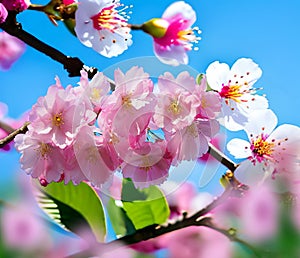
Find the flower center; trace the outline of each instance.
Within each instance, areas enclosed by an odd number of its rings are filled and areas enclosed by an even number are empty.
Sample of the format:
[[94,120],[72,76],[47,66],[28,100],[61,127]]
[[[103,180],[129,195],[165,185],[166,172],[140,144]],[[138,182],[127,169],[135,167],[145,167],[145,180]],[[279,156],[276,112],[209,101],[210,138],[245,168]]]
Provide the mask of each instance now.
[[252,140],[251,149],[253,153],[255,158],[260,162],[265,158],[270,158],[274,150],[275,144],[274,142],[270,142],[266,141],[266,136],[262,134],[262,135],[257,138],[256,140]]
[[139,167],[140,169],[146,171],[147,173],[150,169],[151,171],[152,166],[148,156],[143,156],[141,162],[142,163],[140,167]]
[[52,121],[53,125],[59,127],[64,124],[62,113],[62,112],[55,114],[52,119]]
[[181,108],[177,101],[178,100],[173,100],[170,105],[169,104],[168,110],[175,115],[177,115],[181,112]]
[[219,93],[222,98],[231,99],[235,101],[236,102],[240,103],[241,101],[241,99],[240,99],[243,95],[245,93],[241,92],[241,86],[239,85],[225,85],[227,86],[223,86],[221,92]]
[[197,138],[199,135],[197,128],[193,122],[191,125],[187,127],[187,133],[189,133],[193,138]]
[[91,100],[94,101],[98,101],[100,99],[101,95],[101,89],[95,88],[93,88],[91,94]]
[[130,96],[131,95],[124,95],[126,96],[122,96],[122,105],[128,108],[130,108],[132,106],[132,102]]
[[126,14],[123,12],[119,12],[128,8],[126,7],[121,10],[117,10],[115,9],[121,5],[118,3],[102,9],[101,12],[91,17],[91,18],[93,22],[93,26],[96,30],[100,30],[105,29],[110,31],[113,32],[117,29],[121,27],[127,27],[127,19],[120,15],[121,14]]
[[38,151],[39,151],[41,156],[45,159],[47,158],[47,156],[51,151],[51,147],[50,145],[45,143],[41,143],[39,149],[38,147]]

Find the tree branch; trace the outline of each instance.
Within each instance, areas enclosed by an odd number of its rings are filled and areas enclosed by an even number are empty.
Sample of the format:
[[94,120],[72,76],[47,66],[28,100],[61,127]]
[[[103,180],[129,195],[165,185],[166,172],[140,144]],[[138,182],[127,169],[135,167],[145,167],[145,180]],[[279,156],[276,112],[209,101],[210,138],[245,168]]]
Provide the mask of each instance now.
[[191,226],[202,226],[206,224],[210,218],[202,217],[208,213],[217,206],[224,201],[224,199],[228,198],[232,191],[231,187],[229,189],[225,190],[221,196],[217,198],[210,204],[205,208],[196,213],[190,217],[184,216],[183,219],[177,221],[173,224],[168,224],[167,226],[159,225],[151,225],[144,228],[138,230],[133,234],[125,236],[110,242],[108,245],[123,244],[132,244],[151,239],[176,230]]
[[232,172],[236,171],[235,170],[238,166],[238,164],[234,163],[232,160],[219,150],[213,145],[210,142],[209,144],[209,148],[208,153],[211,155],[222,164],[226,167]]
[[0,140],[0,148],[2,148],[6,145],[10,143],[14,139],[16,135],[21,134],[23,134],[27,132],[28,131],[28,127],[27,127],[29,124],[29,122],[26,122],[23,126],[13,131],[6,137]]
[[16,14],[10,11],[5,23],[0,24],[0,28],[2,29],[11,35],[16,37],[21,40],[28,45],[41,52],[58,62],[61,63],[68,72],[70,77],[80,76],[80,71],[84,68],[87,72],[90,79],[96,74],[97,70],[96,68],[90,68],[84,65],[84,64],[79,58],[75,57],[66,56],[61,52],[54,48],[46,44],[40,40],[29,33],[23,30],[21,24],[16,22]]

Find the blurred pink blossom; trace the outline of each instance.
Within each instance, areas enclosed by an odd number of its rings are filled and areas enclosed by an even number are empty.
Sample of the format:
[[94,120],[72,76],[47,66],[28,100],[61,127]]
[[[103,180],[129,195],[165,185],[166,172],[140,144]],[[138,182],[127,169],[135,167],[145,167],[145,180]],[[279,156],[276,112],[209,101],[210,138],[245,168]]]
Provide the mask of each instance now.
[[8,15],[8,12],[4,5],[0,2],[0,24],[5,22],[6,19]]
[[10,35],[4,31],[0,32],[0,68],[4,70],[8,70],[12,65],[23,53],[25,49],[25,44],[17,38]]
[[227,258],[232,258],[232,248],[231,241],[227,237],[220,233],[212,229],[204,227],[191,226],[191,227],[184,228],[167,234],[162,236],[160,241],[162,246],[168,247],[169,253],[169,258],[206,258],[210,257]]
[[25,10],[29,7],[31,3],[30,0],[1,0],[1,1],[3,4],[7,9],[7,10],[21,12]]
[[5,206],[2,212],[1,219],[1,224],[2,234],[5,244],[10,248],[15,249],[19,251],[26,252],[30,252],[42,250],[47,248],[51,245],[51,241],[49,233],[46,226],[43,222],[33,211],[33,209],[29,209],[28,206],[22,205],[20,202],[17,206],[13,207]]

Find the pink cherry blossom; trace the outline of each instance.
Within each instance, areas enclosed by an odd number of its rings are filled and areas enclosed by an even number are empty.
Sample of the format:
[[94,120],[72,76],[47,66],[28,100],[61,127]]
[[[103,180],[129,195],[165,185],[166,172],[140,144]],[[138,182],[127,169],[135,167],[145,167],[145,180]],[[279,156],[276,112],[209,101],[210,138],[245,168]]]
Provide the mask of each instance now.
[[4,5],[0,2],[0,24],[5,22],[6,19],[8,15],[8,12]]
[[19,59],[19,58],[23,53],[25,49],[25,44],[17,38],[10,35],[4,31],[0,32],[0,69],[7,70],[11,67],[13,63]]
[[115,71],[115,91],[104,100],[98,120],[99,125],[102,130],[107,130],[109,137],[116,136],[124,138],[132,143],[133,145],[138,142],[141,137],[146,134],[146,130],[153,115],[154,106],[156,102],[155,97],[152,91],[153,89],[153,82],[149,79],[149,75],[144,72],[142,68],[134,67],[124,74],[119,69]]
[[196,27],[191,29],[191,25],[196,21],[196,15],[192,7],[183,1],[178,1],[170,5],[165,11],[162,16],[162,19],[159,20],[159,27],[164,27],[165,31],[164,35],[160,37],[154,37],[154,50],[157,57],[163,62],[167,64],[173,65],[186,64],[188,63],[188,57],[186,52],[192,50],[193,43],[197,43],[200,38],[195,35],[194,31],[200,34],[200,30]]
[[62,149],[71,144],[75,136],[76,130],[81,124],[88,123],[96,118],[94,112],[88,112],[90,107],[86,107],[85,102],[81,99],[76,98],[75,94],[72,94],[72,88],[63,89],[57,78],[57,84],[49,87],[46,97],[40,97],[37,102],[33,107],[29,117],[30,122],[29,129],[30,130],[48,137],[49,141],[51,141]]
[[28,205],[26,207],[23,203],[18,203],[17,207],[11,206],[13,207],[8,206],[4,207],[1,217],[1,234],[6,247],[12,250],[18,251],[22,253],[32,254],[40,250],[49,248],[51,245],[51,241],[49,233],[46,226],[40,218],[35,214],[33,209],[30,209]]
[[218,132],[219,128],[219,124],[214,120],[203,119],[199,119],[194,121],[191,125],[186,127],[181,130],[177,131],[172,137],[169,143],[168,147],[172,153],[176,153],[175,157],[173,161],[173,165],[177,165],[179,161],[180,162],[184,160],[190,161],[195,160],[200,157],[208,151],[208,143],[213,136]]
[[241,222],[240,229],[240,233],[245,235],[245,236],[253,241],[258,242],[270,238],[276,234],[279,216],[279,201],[276,197],[271,188],[266,185],[254,188],[247,192],[244,197],[239,204],[239,218]]
[[[76,139],[74,143],[74,152],[78,163],[84,176],[95,186],[100,186],[110,179],[116,166],[117,165],[113,165],[111,155],[108,151],[99,151],[99,148],[103,148],[103,146],[98,146],[95,138],[94,133],[93,127],[85,125],[87,126],[81,126],[76,136]],[[72,174],[72,171],[68,172]]]
[[203,227],[192,226],[175,231],[162,236],[161,239],[161,243],[163,246],[167,246],[170,254],[169,257],[172,258],[205,258],[209,257],[228,258],[232,257],[232,248],[230,240],[222,234],[214,230],[209,228]]
[[162,76],[160,76],[158,81],[159,93],[157,96],[157,105],[155,109],[154,120],[155,124],[159,127],[171,132],[172,131],[180,130],[187,126],[191,125],[195,118],[197,109],[200,104],[199,100],[193,93],[195,89],[195,82],[194,78],[190,76],[187,72],[183,72],[178,75],[175,79],[172,74],[167,72]]
[[54,146],[46,140],[43,140],[43,137],[39,135],[28,132],[25,134],[20,134],[15,137],[15,146],[17,150],[21,153],[20,164],[21,162],[21,167],[26,173],[31,175],[34,178],[40,178],[41,184],[46,185],[54,180],[56,182],[60,180],[63,172],[64,166],[64,159],[60,148]]
[[127,7],[119,9],[122,5],[119,1],[111,0],[107,1],[97,0],[87,0],[79,2],[77,12],[76,10],[75,17],[76,22],[75,31],[77,36],[81,43],[88,47],[91,47],[100,54],[106,57],[110,57],[117,56],[123,53],[132,43],[130,31],[130,28],[128,27],[126,15],[124,17],[123,12]]
[[253,84],[261,77],[262,72],[258,65],[248,58],[241,58],[236,61],[230,69],[228,65],[224,63],[220,63],[217,61],[209,65],[206,71],[207,81],[210,87],[219,93],[222,100],[222,113],[219,118],[222,125],[223,125],[229,130],[235,131],[242,130],[248,119],[249,114],[254,110],[258,109],[261,110],[268,108],[268,103],[266,97],[255,94],[259,88],[253,88]]
[[196,118],[202,118],[213,119],[217,118],[217,117],[221,111],[221,98],[219,94],[217,92],[213,91],[207,91],[207,85],[206,76],[202,74],[202,78],[200,84],[195,86],[195,95],[199,98],[201,103],[198,108]]
[[121,166],[122,168],[122,173],[124,178],[131,178],[133,181],[136,187],[142,188],[147,187],[151,185],[157,185],[163,183],[167,179],[169,170],[171,165],[172,158],[169,154],[166,148],[166,143],[162,141],[154,143],[149,142],[145,142],[144,145],[139,148],[131,149],[133,148],[128,149],[128,154],[124,157],[124,161]]
[[252,112],[252,113],[249,117],[249,122],[245,125],[245,130],[248,136],[249,141],[238,139],[232,139],[227,145],[229,152],[237,158],[247,158],[247,160],[243,161],[236,170],[236,174],[242,181],[244,183],[252,185],[267,178],[271,175],[275,177],[277,176],[284,177],[290,180],[294,180],[298,177],[300,170],[300,161],[299,157],[300,149],[300,128],[294,125],[284,124],[276,128],[277,122],[277,117],[270,109]]
[[92,103],[93,109],[95,113],[99,113],[102,109],[103,102],[104,102],[107,96],[110,91],[110,84],[107,78],[103,73],[99,72],[93,77],[91,81],[88,80],[88,76],[86,72],[82,70],[81,73],[80,83],[80,87],[78,87],[74,88],[75,94],[82,98],[86,95],[87,99]]
[[31,3],[30,0],[1,0],[1,1],[6,8],[7,10],[21,12],[25,10],[29,7]]

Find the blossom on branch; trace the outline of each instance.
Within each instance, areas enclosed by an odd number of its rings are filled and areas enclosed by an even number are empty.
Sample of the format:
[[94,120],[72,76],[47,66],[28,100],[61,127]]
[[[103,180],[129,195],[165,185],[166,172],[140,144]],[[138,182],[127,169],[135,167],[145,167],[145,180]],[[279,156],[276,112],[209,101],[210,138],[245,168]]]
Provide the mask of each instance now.
[[298,179],[300,174],[300,128],[296,126],[288,124],[283,124],[276,128],[277,122],[277,117],[270,109],[255,111],[249,116],[249,121],[245,126],[245,130],[248,136],[249,141],[238,139],[232,139],[227,145],[228,151],[236,158],[241,159],[248,158],[240,164],[236,170],[236,174],[238,178],[242,179],[242,182],[251,185],[264,180],[272,175],[274,177],[279,176],[291,181]]
[[207,80],[208,84],[213,90],[217,91],[222,99],[222,113],[219,120],[228,130],[235,131],[242,130],[248,119],[249,114],[254,110],[258,109],[262,110],[268,108],[268,100],[263,96],[257,95],[256,92],[261,88],[253,88],[253,84],[261,77],[262,72],[258,65],[248,58],[241,58],[236,61],[230,69],[227,64],[216,61],[209,65],[206,71]]
[[[161,19],[153,19],[143,24],[143,30],[153,36],[154,42],[154,51],[159,60],[164,63],[176,66],[180,64],[188,64],[188,57],[186,52],[193,49],[193,44],[198,42],[201,38],[194,34],[201,32],[198,27],[190,28],[196,20],[196,14],[192,7],[183,1],[179,1],[170,5],[163,14]],[[195,47],[196,51],[199,48]]]
[[86,0],[78,3],[78,8],[75,14],[76,25],[75,30],[77,36],[81,43],[88,47],[92,47],[98,53],[106,57],[113,57],[122,54],[132,43],[130,31],[127,22],[127,17],[124,13],[125,8],[119,1],[111,0],[107,1],[99,0]]

